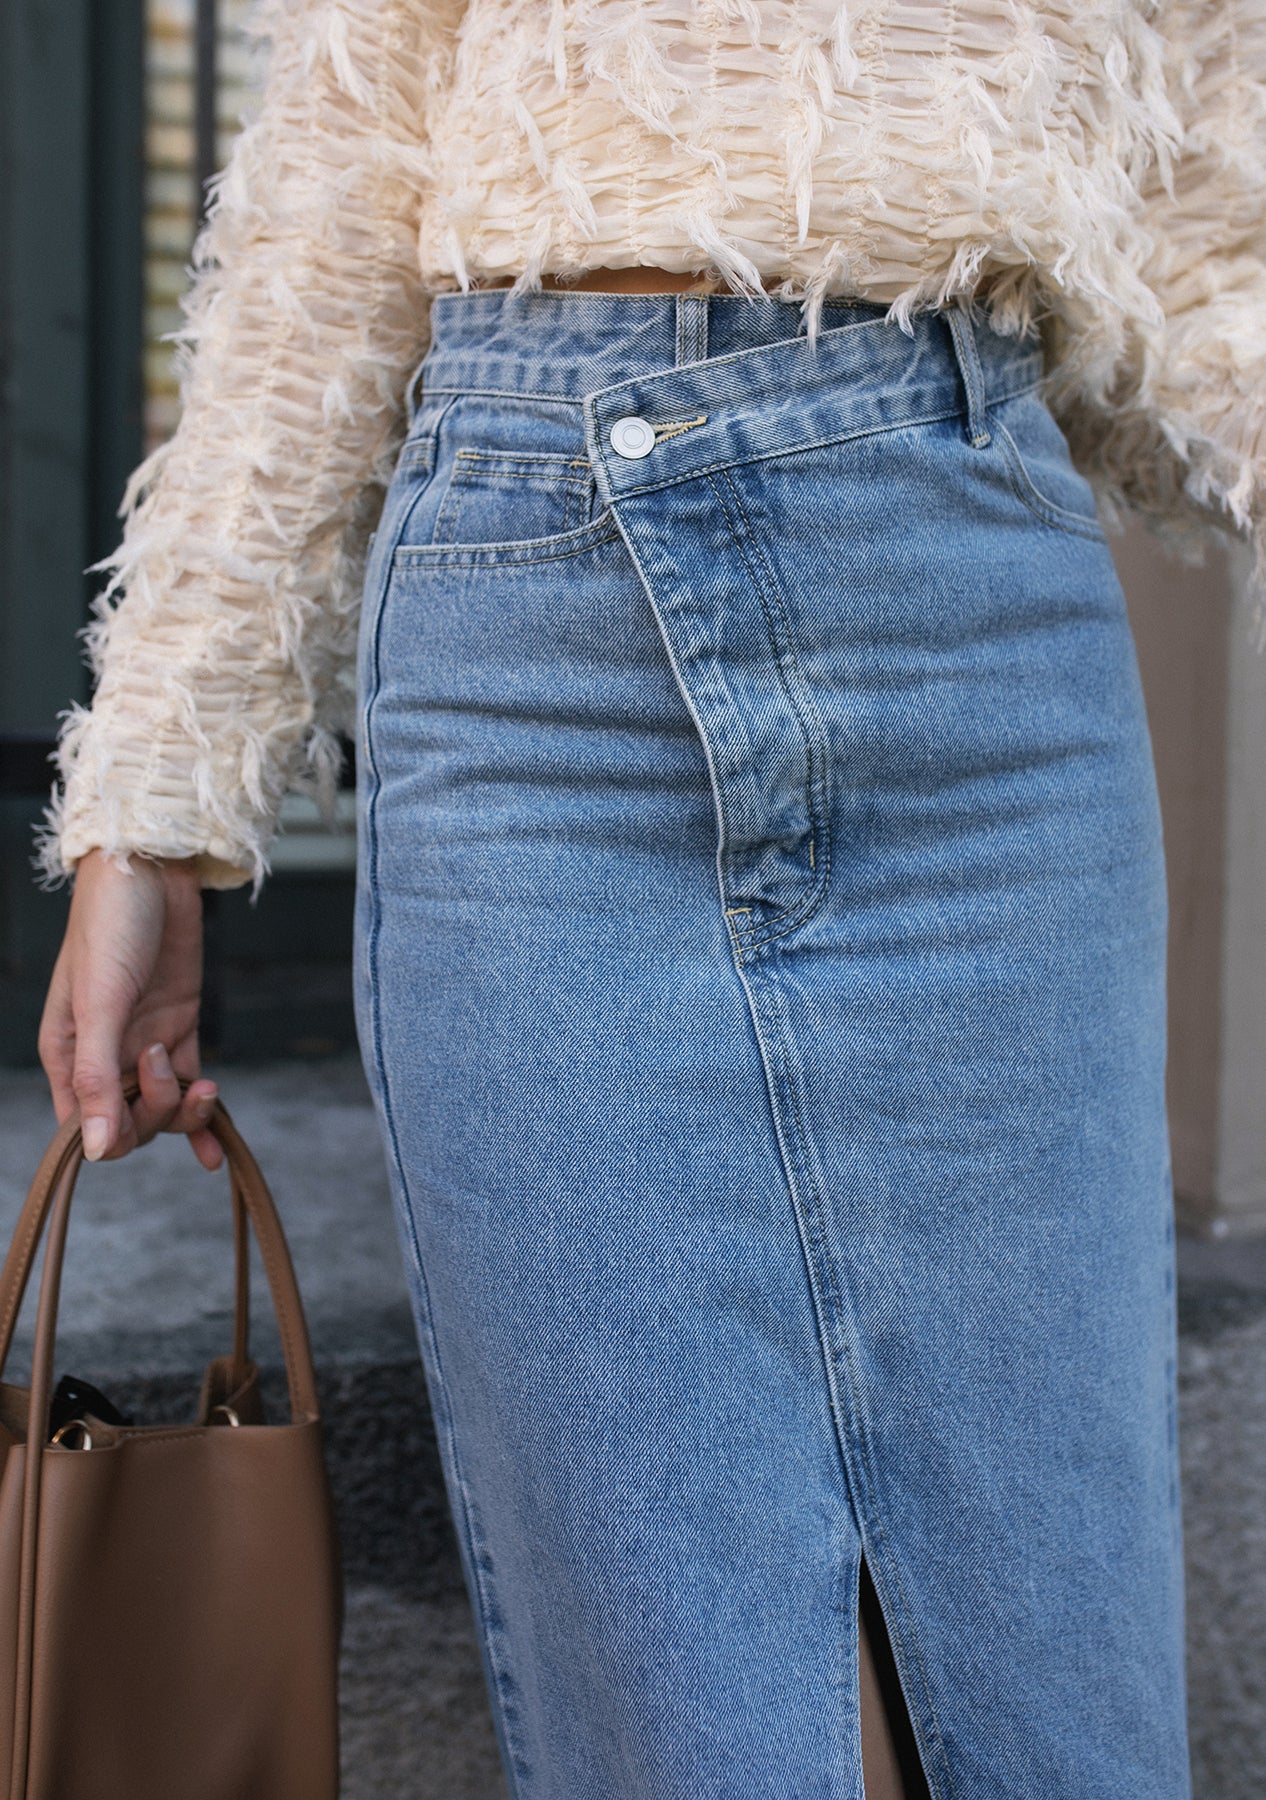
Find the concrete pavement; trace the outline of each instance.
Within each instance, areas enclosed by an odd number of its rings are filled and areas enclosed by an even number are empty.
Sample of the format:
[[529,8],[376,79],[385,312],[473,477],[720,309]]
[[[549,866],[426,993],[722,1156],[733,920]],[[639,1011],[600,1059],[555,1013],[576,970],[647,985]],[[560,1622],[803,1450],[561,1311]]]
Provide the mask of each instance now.
[[[214,1068],[225,1103],[260,1162],[282,1212],[306,1305],[320,1378],[347,1579],[343,1682],[344,1800],[505,1800],[503,1785],[413,1337],[377,1127],[355,1054],[322,1061]],[[1266,1244],[1182,1240],[1179,1246],[1180,1394],[1189,1620],[1188,1659],[1196,1800],[1253,1800],[1266,1791],[1266,1384]],[[232,1274],[226,1179],[200,1169],[183,1140],[163,1136],[135,1156],[82,1172],[63,1288],[59,1365],[95,1381],[149,1419],[189,1416],[203,1361],[227,1347]],[[0,1225],[4,1244],[31,1175],[55,1123],[42,1071],[0,1071]],[[276,1370],[259,1270],[254,1285],[257,1355]],[[20,1334],[12,1379],[22,1372],[27,1338]]]

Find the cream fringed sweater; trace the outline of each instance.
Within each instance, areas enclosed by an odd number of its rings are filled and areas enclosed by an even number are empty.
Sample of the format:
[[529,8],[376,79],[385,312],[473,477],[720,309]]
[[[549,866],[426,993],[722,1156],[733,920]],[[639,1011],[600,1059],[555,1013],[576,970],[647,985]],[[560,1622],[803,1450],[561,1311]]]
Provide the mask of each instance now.
[[800,299],[812,332],[825,293],[890,301],[894,322],[971,291],[1008,332],[1038,320],[1048,345],[1049,399],[1111,525],[1135,508],[1181,550],[1217,527],[1253,535],[1257,592],[1266,593],[1266,12],[1263,0],[464,0],[269,0],[259,18],[273,45],[258,115],[238,139],[194,260],[179,430],[130,480],[122,545],[85,636],[97,683],[92,706],[64,714],[59,776],[41,836],[40,864],[55,879],[87,849],[197,857],[205,886],[261,885],[283,793],[297,788],[332,806],[342,729],[354,735],[355,641],[363,556],[403,432],[405,383],[427,347],[427,295],[508,274],[530,289],[543,273],[642,263],[713,274],[735,291]]

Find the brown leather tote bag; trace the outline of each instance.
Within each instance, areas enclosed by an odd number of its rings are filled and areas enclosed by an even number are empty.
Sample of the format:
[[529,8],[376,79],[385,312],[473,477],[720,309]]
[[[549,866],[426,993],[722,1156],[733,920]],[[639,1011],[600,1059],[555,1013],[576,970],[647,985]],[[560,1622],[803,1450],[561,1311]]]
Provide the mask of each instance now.
[[[182,1426],[114,1427],[88,1416],[47,1442],[59,1284],[73,1188],[83,1157],[78,1116],[58,1129],[35,1175],[0,1278],[0,1375],[40,1238],[48,1228],[29,1391],[0,1383],[0,1791],[13,1800],[333,1800],[338,1788],[337,1659],[342,1617],[341,1577],[307,1330],[287,1245],[263,1174],[219,1101],[208,1124],[225,1151],[230,1175],[237,1264],[234,1348],[207,1368],[195,1422]],[[290,1422],[264,1424],[256,1368],[248,1353],[248,1220],[258,1241],[279,1325],[289,1390]]]

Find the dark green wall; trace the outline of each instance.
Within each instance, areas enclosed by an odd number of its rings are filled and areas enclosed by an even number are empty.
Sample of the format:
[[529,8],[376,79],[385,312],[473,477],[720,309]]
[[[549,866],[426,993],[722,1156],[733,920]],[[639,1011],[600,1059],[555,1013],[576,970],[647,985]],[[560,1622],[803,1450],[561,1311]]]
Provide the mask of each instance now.
[[87,699],[89,679],[76,633],[88,615],[87,564],[113,547],[117,498],[141,451],[142,13],[141,0],[8,0],[0,9],[0,1061],[30,1061],[43,994],[69,897],[41,893],[33,884],[31,833],[52,779],[45,757],[61,711],[72,698]]
[[[128,476],[142,455],[144,0],[0,0],[0,1066],[35,1062],[38,1021],[69,905],[69,891],[44,892],[35,883],[32,833],[52,783],[47,757],[61,712],[72,699],[87,701],[91,687],[79,636],[97,582],[85,569],[116,546],[120,526],[115,512]],[[351,877],[289,873],[274,877],[253,909],[242,892],[207,896],[208,957],[203,1043],[208,1054],[235,1058],[317,1053],[353,1042],[350,984]]]

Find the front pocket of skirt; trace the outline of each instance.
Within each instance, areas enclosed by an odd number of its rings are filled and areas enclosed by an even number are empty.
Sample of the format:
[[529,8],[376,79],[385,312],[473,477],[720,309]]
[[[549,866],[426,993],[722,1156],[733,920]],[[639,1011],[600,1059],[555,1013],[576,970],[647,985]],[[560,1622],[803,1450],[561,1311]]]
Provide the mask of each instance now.
[[401,573],[439,567],[477,567],[493,565],[520,565],[556,560],[577,554],[621,535],[613,513],[609,508],[585,523],[544,537],[483,543],[401,543],[394,552],[392,569]]
[[452,547],[527,543],[553,538],[589,523],[597,488],[587,459],[559,453],[521,452],[464,446],[456,449],[434,522],[430,543]]

